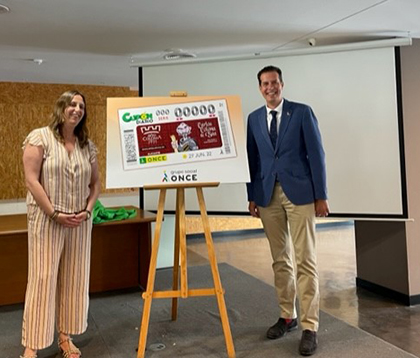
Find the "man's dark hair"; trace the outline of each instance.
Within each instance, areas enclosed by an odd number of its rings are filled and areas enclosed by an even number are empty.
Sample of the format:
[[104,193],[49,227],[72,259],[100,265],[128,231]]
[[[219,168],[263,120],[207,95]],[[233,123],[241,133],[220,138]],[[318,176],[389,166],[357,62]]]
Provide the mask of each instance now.
[[280,82],[283,83],[282,75],[282,71],[278,67],[270,65],[265,67],[258,72],[257,76],[259,84],[260,86],[261,84],[261,76],[263,73],[272,72],[276,72],[278,73]]

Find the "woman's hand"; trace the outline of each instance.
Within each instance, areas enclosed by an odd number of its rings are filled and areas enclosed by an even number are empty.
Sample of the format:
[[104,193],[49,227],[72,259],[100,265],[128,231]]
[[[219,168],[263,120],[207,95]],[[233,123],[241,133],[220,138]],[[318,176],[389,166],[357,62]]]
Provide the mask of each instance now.
[[82,212],[75,214],[73,214],[59,213],[56,217],[55,221],[65,227],[70,228],[75,228],[81,225],[81,223],[85,220],[87,213],[83,211]]

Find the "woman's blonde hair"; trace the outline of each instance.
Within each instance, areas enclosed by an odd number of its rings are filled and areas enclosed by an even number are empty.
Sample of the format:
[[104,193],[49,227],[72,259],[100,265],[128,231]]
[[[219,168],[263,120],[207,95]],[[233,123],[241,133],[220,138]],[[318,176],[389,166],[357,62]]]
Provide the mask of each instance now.
[[64,118],[64,112],[66,108],[70,105],[74,97],[74,96],[78,95],[82,97],[85,105],[84,115],[78,125],[74,128],[74,133],[78,139],[80,147],[83,148],[88,142],[89,133],[86,124],[87,118],[86,101],[84,95],[80,92],[76,90],[71,90],[65,92],[59,97],[54,106],[53,111],[51,115],[51,121],[48,127],[53,131],[54,135],[59,141],[64,142],[63,132]]

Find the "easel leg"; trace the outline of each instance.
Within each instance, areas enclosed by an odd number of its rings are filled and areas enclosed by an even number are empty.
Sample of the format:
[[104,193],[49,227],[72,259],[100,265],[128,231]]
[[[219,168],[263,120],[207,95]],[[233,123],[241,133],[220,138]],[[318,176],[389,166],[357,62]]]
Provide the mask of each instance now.
[[[180,243],[180,221],[179,202],[179,198],[177,194],[176,203],[176,209],[175,228],[174,239],[175,237],[174,248],[174,252],[173,275],[173,285],[172,287],[174,291],[178,291],[179,277],[179,265]],[[172,319],[174,322],[177,318],[178,304],[178,297],[174,297],[172,300]]]
[[153,242],[150,262],[148,279],[146,292],[143,293],[144,302],[140,336],[139,339],[139,343],[138,347],[137,358],[144,358],[149,323],[152,300],[156,270],[157,258],[159,246],[161,230],[163,219],[164,208],[166,193],[166,189],[161,189],[160,191],[156,224],[155,229],[154,238]]
[[177,188],[177,197],[179,204],[179,230],[180,252],[180,258],[181,280],[181,289],[180,291],[182,299],[188,297],[188,290],[187,267],[187,256],[186,235],[186,231],[185,200],[185,188]]
[[206,241],[211,269],[213,277],[216,294],[220,315],[225,338],[228,356],[230,358],[235,358],[235,353],[226,307],[224,296],[224,291],[221,282],[217,264],[211,232],[204,199],[203,191],[201,187],[196,187],[201,216],[203,224]]

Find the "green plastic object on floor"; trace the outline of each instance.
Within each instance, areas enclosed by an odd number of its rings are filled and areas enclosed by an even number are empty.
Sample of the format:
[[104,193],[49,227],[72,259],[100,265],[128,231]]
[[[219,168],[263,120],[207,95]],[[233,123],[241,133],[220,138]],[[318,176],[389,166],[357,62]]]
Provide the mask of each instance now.
[[136,216],[138,212],[134,209],[126,209],[123,207],[117,209],[113,209],[105,208],[99,200],[97,200],[93,209],[92,215],[93,217],[93,224],[97,224],[105,222],[113,221],[122,220],[128,219]]

